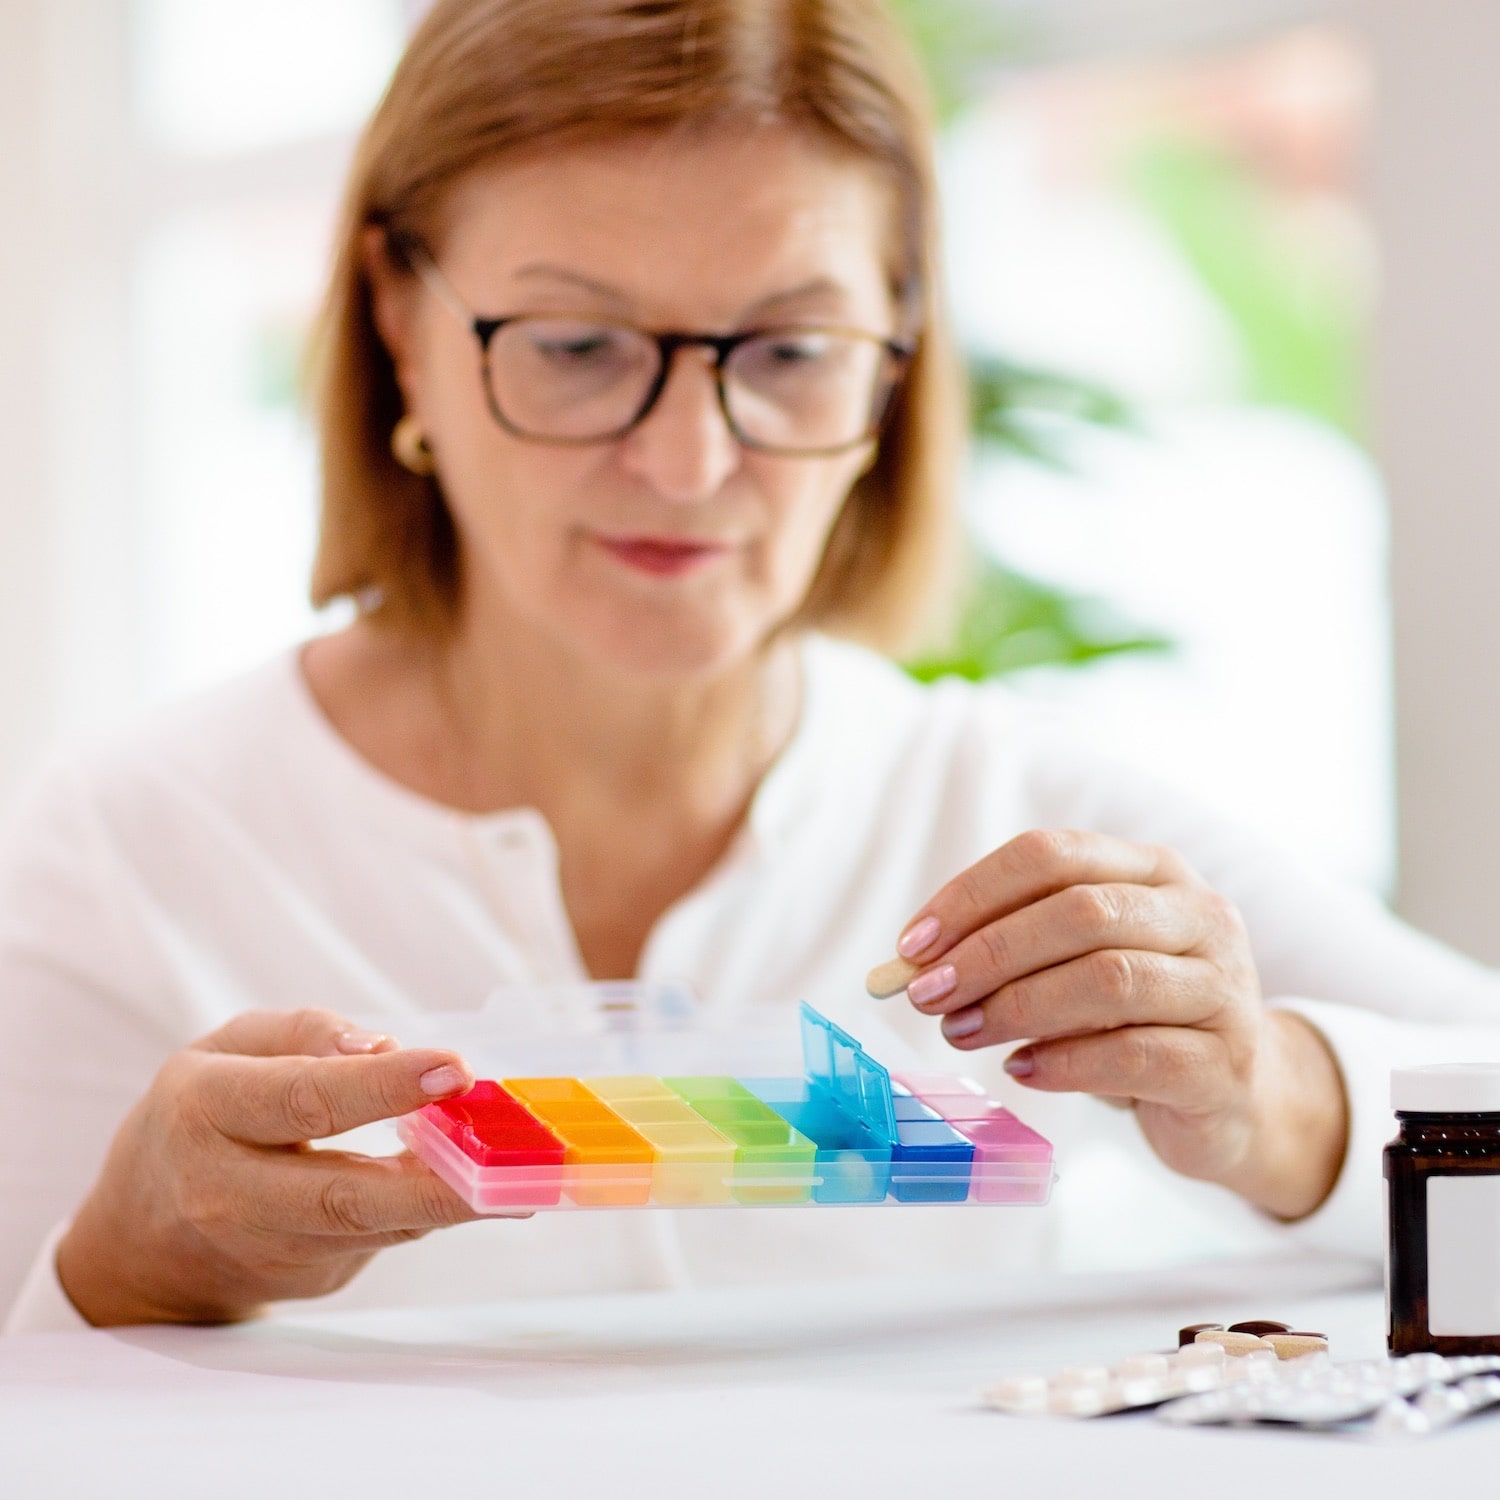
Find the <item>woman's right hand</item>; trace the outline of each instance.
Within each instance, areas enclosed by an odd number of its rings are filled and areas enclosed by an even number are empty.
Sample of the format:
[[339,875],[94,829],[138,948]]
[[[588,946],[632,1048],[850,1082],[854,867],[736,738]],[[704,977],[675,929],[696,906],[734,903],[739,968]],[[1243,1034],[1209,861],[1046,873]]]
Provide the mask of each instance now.
[[442,1181],[410,1154],[379,1158],[308,1147],[308,1142],[402,1114],[472,1087],[472,1075],[456,1054],[429,1049],[400,1050],[390,1038],[359,1031],[328,1011],[247,1012],[170,1058],[118,1130],[99,1178],[58,1247],[57,1270],[62,1286],[81,1314],[96,1326],[165,1322],[226,1322],[250,1317],[271,1300],[320,1296],[341,1287],[382,1247],[416,1239],[431,1230],[477,1217]]

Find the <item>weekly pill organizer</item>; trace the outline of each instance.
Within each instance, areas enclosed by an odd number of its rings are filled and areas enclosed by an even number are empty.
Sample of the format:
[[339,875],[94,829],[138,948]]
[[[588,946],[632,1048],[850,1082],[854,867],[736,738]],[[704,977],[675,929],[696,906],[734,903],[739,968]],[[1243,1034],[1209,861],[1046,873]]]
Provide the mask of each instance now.
[[691,1007],[644,1007],[633,987],[620,987],[618,1003],[596,1007],[603,1021],[594,1034],[491,1045],[484,1059],[463,1048],[472,1065],[496,1063],[498,1076],[480,1079],[469,1093],[407,1114],[397,1125],[401,1140],[480,1214],[520,1210],[742,1207],[760,1205],[1041,1205],[1049,1199],[1054,1177],[1052,1146],[968,1078],[888,1070],[846,1031],[805,1003],[800,1006],[801,1071],[766,1066],[787,1051],[732,1032],[704,1033],[692,1024]]

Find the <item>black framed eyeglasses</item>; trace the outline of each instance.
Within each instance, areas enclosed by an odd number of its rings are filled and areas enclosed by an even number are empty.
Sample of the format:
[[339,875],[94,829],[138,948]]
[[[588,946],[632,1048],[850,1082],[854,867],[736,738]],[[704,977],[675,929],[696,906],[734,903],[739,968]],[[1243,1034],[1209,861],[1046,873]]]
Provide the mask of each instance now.
[[673,331],[651,332],[623,323],[562,314],[480,317],[468,309],[419,240],[403,237],[392,248],[473,334],[479,345],[486,403],[496,423],[516,437],[551,444],[586,445],[620,439],[646,419],[666,387],[677,351],[698,346],[710,351],[719,404],[731,434],[745,447],[763,453],[802,457],[833,455],[855,448],[876,436],[916,344],[847,328],[797,325],[758,328],[727,335]]

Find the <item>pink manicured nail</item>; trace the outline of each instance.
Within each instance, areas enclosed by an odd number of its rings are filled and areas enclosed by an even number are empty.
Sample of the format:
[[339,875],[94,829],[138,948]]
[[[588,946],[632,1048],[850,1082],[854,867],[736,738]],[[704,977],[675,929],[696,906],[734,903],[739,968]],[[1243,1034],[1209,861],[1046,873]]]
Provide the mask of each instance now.
[[977,1006],[958,1012],[945,1018],[942,1024],[944,1035],[951,1039],[962,1038],[972,1035],[982,1027],[984,1019],[983,1014]]
[[907,986],[907,993],[912,1002],[918,1005],[930,1004],[946,996],[956,988],[958,979],[956,968],[949,964],[918,976]]
[[346,1054],[361,1054],[374,1052],[393,1040],[387,1034],[371,1032],[360,1028],[351,1028],[338,1034],[335,1041],[339,1051]]
[[897,950],[903,957],[914,959],[933,945],[939,934],[940,926],[937,918],[930,915],[911,925],[898,939]]
[[424,1093],[432,1097],[439,1097],[453,1093],[466,1087],[464,1076],[457,1068],[450,1065],[444,1065],[427,1071],[420,1076],[419,1085]]
[[1021,1078],[1031,1075],[1034,1070],[1034,1063],[1031,1053],[1025,1049],[1014,1054],[1004,1062],[1004,1069],[1010,1076]]

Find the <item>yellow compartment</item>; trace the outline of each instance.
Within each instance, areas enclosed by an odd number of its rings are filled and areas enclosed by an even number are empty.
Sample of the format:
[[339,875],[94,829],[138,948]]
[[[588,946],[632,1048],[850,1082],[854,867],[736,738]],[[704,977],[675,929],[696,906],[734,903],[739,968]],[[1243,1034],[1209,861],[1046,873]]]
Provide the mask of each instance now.
[[582,1080],[592,1092],[612,1105],[619,1101],[635,1101],[651,1099],[670,1100],[678,1098],[659,1077],[645,1075],[589,1077]]
[[633,1126],[641,1127],[647,1124],[670,1122],[701,1125],[705,1123],[695,1110],[679,1099],[662,1099],[616,1100],[610,1104],[613,1111]]
[[640,1134],[649,1142],[656,1158],[652,1177],[652,1198],[660,1204],[697,1205],[728,1202],[737,1147],[713,1128],[698,1121],[658,1121],[637,1125]]

